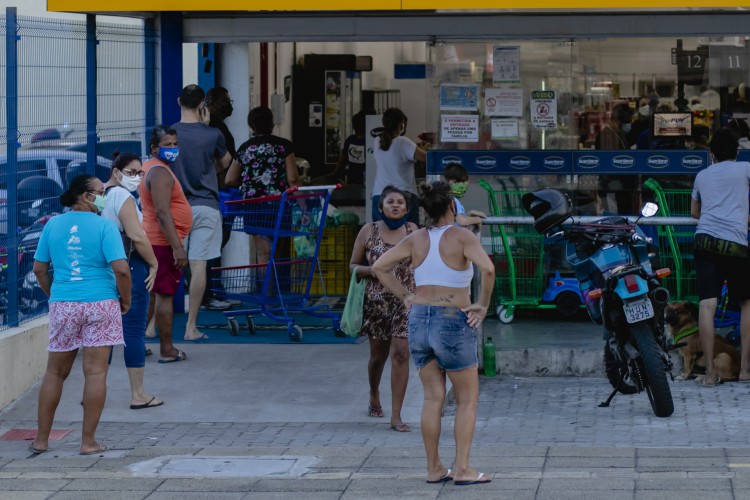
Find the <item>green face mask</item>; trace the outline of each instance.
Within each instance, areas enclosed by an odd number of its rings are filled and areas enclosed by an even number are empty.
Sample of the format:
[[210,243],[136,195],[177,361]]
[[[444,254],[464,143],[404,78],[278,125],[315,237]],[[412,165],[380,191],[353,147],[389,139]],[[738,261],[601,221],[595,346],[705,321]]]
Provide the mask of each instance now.
[[468,184],[467,182],[463,182],[461,183],[456,183],[452,184],[451,188],[453,195],[457,198],[462,198],[465,194],[468,188]]

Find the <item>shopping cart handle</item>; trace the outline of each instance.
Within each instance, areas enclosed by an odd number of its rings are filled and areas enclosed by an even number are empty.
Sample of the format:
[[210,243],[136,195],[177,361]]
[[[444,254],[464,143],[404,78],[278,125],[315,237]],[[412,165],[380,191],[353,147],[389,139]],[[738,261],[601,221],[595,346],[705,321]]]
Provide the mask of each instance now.
[[337,183],[339,184],[331,185],[305,186],[294,186],[290,188],[286,192],[295,191],[303,191],[326,190],[333,190],[341,188],[343,184]]

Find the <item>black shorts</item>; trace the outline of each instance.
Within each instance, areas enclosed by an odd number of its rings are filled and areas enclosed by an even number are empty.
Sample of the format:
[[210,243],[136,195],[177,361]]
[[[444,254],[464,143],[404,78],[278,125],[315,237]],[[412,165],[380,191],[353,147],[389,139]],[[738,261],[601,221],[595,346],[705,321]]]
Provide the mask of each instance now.
[[732,300],[744,301],[750,298],[750,258],[738,256],[727,256],[698,249],[694,249],[694,259],[697,278],[698,294],[699,300],[717,298],[721,297],[722,286],[726,279],[729,293]]

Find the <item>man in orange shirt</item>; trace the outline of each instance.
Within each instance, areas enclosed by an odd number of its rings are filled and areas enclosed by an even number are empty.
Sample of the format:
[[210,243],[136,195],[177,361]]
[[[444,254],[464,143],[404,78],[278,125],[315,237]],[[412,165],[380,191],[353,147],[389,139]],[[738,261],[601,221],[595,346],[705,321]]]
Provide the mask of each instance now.
[[179,154],[176,129],[160,125],[153,129],[150,141],[150,159],[143,164],[144,180],[139,187],[139,191],[142,207],[144,229],[150,241],[159,264],[153,290],[155,297],[149,309],[149,319],[154,318],[160,341],[160,356],[159,363],[170,363],[186,359],[185,352],[176,348],[172,342],[173,298],[178,288],[182,275],[182,269],[188,265],[188,256],[182,243],[192,227],[192,212],[181,186],[169,165]]

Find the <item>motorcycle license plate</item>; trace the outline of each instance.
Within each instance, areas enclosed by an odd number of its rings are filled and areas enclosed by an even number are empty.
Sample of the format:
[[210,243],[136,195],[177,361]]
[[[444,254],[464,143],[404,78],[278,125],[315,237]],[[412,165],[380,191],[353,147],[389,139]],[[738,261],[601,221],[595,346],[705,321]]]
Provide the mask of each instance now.
[[624,305],[624,310],[626,317],[627,323],[633,323],[654,317],[653,305],[649,299],[645,298],[637,301],[626,303]]

